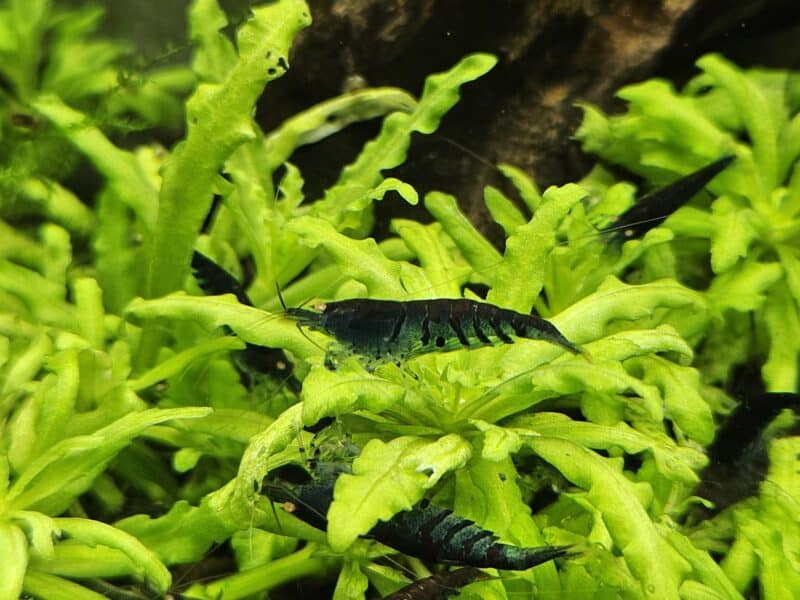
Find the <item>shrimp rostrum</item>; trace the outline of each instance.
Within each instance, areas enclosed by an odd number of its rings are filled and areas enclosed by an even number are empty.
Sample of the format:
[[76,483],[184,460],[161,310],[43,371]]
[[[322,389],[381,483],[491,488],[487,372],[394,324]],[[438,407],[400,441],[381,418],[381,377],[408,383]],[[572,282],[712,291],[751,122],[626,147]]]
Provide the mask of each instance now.
[[[582,352],[581,348],[567,339],[553,324],[542,318],[467,299],[437,299],[402,301],[363,299],[351,299],[341,301],[317,304],[317,311],[300,308],[288,308],[285,314],[300,324],[334,337],[344,349],[372,360],[398,361],[420,354],[514,342],[514,337],[548,341],[576,354]],[[335,367],[334,352],[329,349],[325,364],[330,368]]]

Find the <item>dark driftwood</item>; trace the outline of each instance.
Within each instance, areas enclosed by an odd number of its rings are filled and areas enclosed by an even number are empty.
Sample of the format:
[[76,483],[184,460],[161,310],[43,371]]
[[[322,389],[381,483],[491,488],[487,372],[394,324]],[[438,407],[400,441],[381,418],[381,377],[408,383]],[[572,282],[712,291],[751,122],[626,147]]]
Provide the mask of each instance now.
[[[693,72],[692,61],[708,50],[740,49],[743,45],[766,51],[768,40],[797,22],[798,9],[785,0],[756,0],[728,3],[711,0],[419,0],[309,0],[316,23],[302,35],[293,55],[294,78],[283,83],[280,102],[272,95],[266,101],[282,115],[285,102],[311,102],[338,93],[354,80],[373,85],[399,85],[417,92],[426,74],[449,67],[466,53],[481,50],[497,54],[501,61],[491,74],[465,89],[463,100],[445,120],[439,137],[417,140],[408,165],[397,173],[424,190],[436,188],[455,193],[476,221],[481,221],[483,185],[500,181],[491,163],[509,162],[525,169],[543,185],[579,178],[592,162],[570,138],[582,116],[574,102],[586,100],[608,109],[614,106],[613,92],[622,85],[660,73],[684,79]],[[316,167],[323,178],[332,176],[334,168],[327,163],[355,150],[368,133],[357,129],[330,143],[330,151],[310,150],[298,159],[313,172]],[[783,49],[784,56],[732,56],[749,64],[760,62],[797,63],[798,50]],[[447,138],[469,149],[490,163],[486,164],[443,139]],[[752,36],[752,29],[765,19],[769,20]]]
[[[498,55],[500,62],[491,74],[465,88],[462,102],[445,118],[438,136],[416,139],[408,163],[395,173],[417,186],[421,192],[435,188],[456,194],[475,222],[482,222],[482,187],[503,182],[491,165],[502,160],[526,169],[542,186],[578,179],[592,162],[570,138],[582,116],[574,102],[587,100],[608,110],[614,108],[613,92],[622,85],[659,74],[682,82],[694,72],[693,61],[707,51],[720,51],[742,65],[764,64],[783,68],[800,67],[800,3],[793,0],[471,0],[309,0],[315,24],[302,33],[293,52],[290,73],[270,86],[258,114],[267,130],[298,110],[334,95],[353,84],[396,85],[418,93],[427,74],[445,69],[469,52],[484,51]],[[137,37],[141,48],[162,49],[166,39],[181,42],[185,2],[138,0],[128,3],[108,2],[112,31]],[[350,128],[329,140],[300,151],[293,159],[302,167],[307,181],[306,190],[313,195],[331,182],[340,168],[375,131],[374,124]],[[234,21],[245,18],[249,0],[221,0]],[[397,203],[388,203],[378,209],[386,214],[395,214]],[[447,141],[454,141],[487,161],[483,162]]]

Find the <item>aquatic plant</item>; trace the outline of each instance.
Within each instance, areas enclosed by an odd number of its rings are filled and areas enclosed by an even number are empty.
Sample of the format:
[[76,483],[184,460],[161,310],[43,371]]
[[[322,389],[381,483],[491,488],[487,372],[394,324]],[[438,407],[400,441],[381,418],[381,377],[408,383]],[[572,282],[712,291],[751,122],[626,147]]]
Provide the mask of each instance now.
[[[770,472],[759,496],[694,529],[687,519],[716,429],[715,417],[734,405],[723,389],[739,359],[716,356],[713,343],[730,311],[767,311],[779,280],[791,291],[785,236],[762,247],[757,235],[731,250],[721,233],[711,239],[713,276],[703,285],[692,267],[674,240],[687,208],[642,238],[611,247],[596,231],[633,201],[632,188],[598,172],[584,181],[543,191],[517,168],[501,166],[525,208],[489,187],[486,206],[507,234],[502,254],[479,233],[445,192],[428,192],[423,201],[434,222],[393,219],[387,240],[369,238],[374,201],[419,201],[413,187],[383,173],[403,163],[413,134],[432,134],[468,84],[493,68],[495,58],[477,53],[427,80],[418,99],[397,88],[362,89],[310,107],[265,134],[253,120],[253,106],[265,87],[288,69],[291,42],[311,18],[303,0],[283,0],[256,7],[231,40],[221,32],[228,21],[214,0],[194,0],[189,11],[194,87],[185,103],[186,137],[169,151],[155,144],[125,149],[114,142],[114,120],[101,118],[117,87],[95,85],[91,101],[36,82],[15,86],[16,101],[38,124],[37,134],[85,157],[104,180],[95,202],[72,195],[74,220],[43,209],[36,220],[19,222],[4,211],[0,287],[0,596],[96,598],[120,585],[161,595],[184,586],[167,569],[201,562],[213,546],[228,542],[236,571],[185,590],[191,597],[247,597],[323,573],[336,578],[335,598],[359,598],[371,589],[389,595],[435,569],[366,538],[377,525],[429,499],[519,547],[570,546],[574,554],[509,577],[476,577],[463,594],[501,598],[520,595],[741,596],[756,579],[770,597],[795,588],[797,534],[790,524],[775,525],[798,500],[795,438],[783,438],[770,445]],[[365,365],[353,346],[330,369],[323,358],[333,339],[284,319],[277,287],[290,308],[309,300],[468,298],[526,314],[533,308],[584,353],[533,339]],[[345,446],[347,435],[362,451],[337,478],[324,532],[269,502],[264,490],[279,467],[310,464],[322,438]],[[290,162],[293,152],[362,119],[383,118],[380,130],[319,198],[305,197],[301,171]],[[738,161],[711,186],[753,184],[762,167],[732,135],[670,168],[683,174],[733,151]],[[237,294],[203,295],[189,272],[194,250],[202,250],[242,282],[244,260],[252,263],[245,290],[253,306],[237,302]],[[283,350],[302,386],[299,393],[269,373],[255,386],[234,358],[247,344]],[[782,384],[797,358],[774,336],[769,344],[771,390]],[[46,3],[12,4],[0,17],[44,24]],[[705,93],[720,126],[742,127],[716,89]],[[145,94],[135,103],[141,114],[154,115],[164,97]],[[773,188],[782,183],[794,156],[765,171]],[[25,48],[34,48],[41,25],[17,32]],[[31,178],[46,172],[47,160],[41,154],[24,168]],[[786,118],[770,131],[791,140],[796,126]],[[639,156],[624,164],[647,175],[655,163]],[[794,189],[791,182],[774,200],[785,211]],[[737,284],[755,300],[730,306]],[[86,26],[72,39],[79,49],[91,30]],[[469,290],[478,284],[489,289],[484,299]]]
[[[659,261],[681,279],[705,291],[717,324],[709,334],[701,360],[706,374],[715,381],[727,381],[732,368],[766,355],[762,373],[769,391],[795,390],[798,381],[800,281],[799,235],[800,220],[800,81],[797,74],[763,69],[742,71],[718,55],[707,55],[696,63],[704,71],[677,93],[667,81],[653,80],[621,89],[617,95],[628,103],[627,113],[609,118],[592,106],[585,106],[585,119],[577,134],[585,149],[642,176],[649,183],[659,185],[674,173],[686,173],[725,153],[735,154],[738,159],[709,185],[713,198],[684,208],[669,220],[668,229],[683,243],[665,245],[650,261]],[[697,273],[703,265],[710,265],[710,271]]]

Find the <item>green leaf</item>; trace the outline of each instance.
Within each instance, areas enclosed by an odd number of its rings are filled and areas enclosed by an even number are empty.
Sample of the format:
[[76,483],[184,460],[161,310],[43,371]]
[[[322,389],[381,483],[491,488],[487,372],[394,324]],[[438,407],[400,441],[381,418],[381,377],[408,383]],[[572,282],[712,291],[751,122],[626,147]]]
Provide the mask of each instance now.
[[71,504],[77,496],[86,491],[94,480],[106,467],[109,461],[135,437],[150,426],[173,419],[195,418],[207,415],[210,409],[198,408],[164,410],[153,409],[127,415],[90,435],[77,436],[65,439],[52,446],[32,461],[12,484],[5,500],[8,506],[17,509],[28,508],[50,514],[58,514]]
[[800,316],[798,312],[798,305],[792,297],[786,284],[782,282],[773,286],[772,291],[764,307],[764,318],[770,339],[770,345],[767,359],[762,368],[762,374],[767,385],[767,391],[780,392],[797,389],[798,383],[798,360],[800,356]]
[[280,0],[253,9],[253,17],[244,24],[237,34],[238,59],[222,82],[200,84],[187,103],[188,130],[186,138],[174,151],[163,170],[158,215],[149,266],[147,287],[148,297],[156,297],[180,288],[187,270],[196,234],[209,209],[215,182],[225,161],[238,146],[254,137],[252,117],[253,106],[267,83],[281,76],[286,70],[290,45],[296,34],[310,23],[308,8],[303,0]]
[[[716,598],[735,600],[743,599],[741,595],[735,588],[717,562],[706,552],[695,547],[687,537],[675,529],[662,526],[658,527],[668,541],[692,566],[693,574],[700,582],[706,586],[707,593],[713,593]],[[685,586],[691,582],[687,580],[681,587],[681,594],[683,598]]]
[[411,392],[398,384],[373,375],[368,375],[361,369],[351,369],[349,364],[345,364],[333,372],[321,365],[314,365],[304,381],[303,389],[302,422],[305,426],[312,426],[324,417],[340,415],[362,410],[368,410],[378,414],[385,412],[401,401]]
[[382,129],[378,137],[366,144],[356,161],[344,169],[338,182],[327,194],[335,195],[340,187],[359,186],[370,188],[377,184],[382,171],[396,167],[404,161],[412,132],[431,134],[438,128],[441,119],[459,99],[459,91],[461,86],[482,76],[496,64],[496,58],[487,54],[472,54],[463,59],[449,71],[429,76],[426,80],[423,92],[418,104],[410,114],[396,112],[385,119]]
[[214,599],[225,598],[236,599],[258,596],[274,588],[288,583],[294,580],[302,580],[326,574],[336,563],[330,559],[319,555],[319,550],[315,544],[309,544],[302,549],[288,556],[283,557],[261,566],[218,579],[212,583],[204,585],[196,584],[186,590],[186,596],[193,598]]
[[369,581],[360,568],[359,561],[346,560],[339,575],[333,596],[333,600],[348,600],[361,598],[365,598],[365,594],[369,585]]
[[94,240],[96,278],[102,290],[105,305],[110,312],[120,314],[125,306],[136,294],[141,285],[137,278],[131,277],[137,257],[137,252],[131,239],[132,218],[125,205],[118,201],[109,190],[101,192],[97,201],[97,227]]
[[491,277],[493,285],[487,297],[488,302],[524,313],[529,313],[543,286],[546,266],[550,254],[556,243],[555,233],[561,220],[567,215],[574,205],[587,195],[583,189],[573,183],[559,188],[552,187],[546,190],[541,204],[528,224],[518,227],[506,241],[505,254],[503,260]]
[[334,490],[334,498],[328,513],[328,541],[335,551],[344,551],[361,535],[365,534],[380,520],[386,521],[400,511],[408,510],[422,498],[425,490],[433,486],[445,472],[462,467],[470,457],[471,448],[467,442],[455,434],[449,434],[432,443],[427,443],[419,438],[406,436],[397,438],[387,443],[374,439],[367,443],[353,462],[351,475],[343,474],[337,479]]
[[448,246],[438,223],[423,225],[414,221],[403,219],[392,219],[391,230],[399,234],[407,249],[418,259],[421,269],[408,265],[401,265],[401,279],[408,298],[449,297],[461,297],[461,286],[467,282],[471,269],[456,260],[452,246]]
[[172,578],[169,572],[152,551],[131,535],[109,525],[88,519],[78,518],[56,518],[54,523],[65,535],[92,546],[100,545],[121,551],[129,558],[137,570],[137,575],[143,578],[160,593],[165,593],[170,587]]
[[507,236],[511,236],[517,228],[525,224],[527,220],[510,199],[503,194],[500,190],[492,186],[486,186],[484,189],[484,200],[493,220],[501,226]]
[[[301,334],[293,322],[251,307],[238,304],[233,295],[204,297],[188,296],[180,292],[155,300],[146,300],[136,299],[129,304],[126,310],[128,316],[143,320],[162,318],[191,321],[209,329],[229,326],[243,341],[262,346],[286,348],[299,358],[305,358],[320,354],[320,349]],[[232,342],[226,341],[223,346]]]
[[385,178],[378,186],[369,191],[368,197],[373,200],[381,200],[387,192],[392,191],[397,192],[407,202],[412,205],[418,204],[418,195],[416,191],[412,186],[393,177]]
[[52,352],[52,342],[49,336],[43,332],[39,333],[38,328],[30,332],[36,336],[30,342],[24,352],[17,356],[14,362],[5,373],[5,380],[2,387],[2,391],[4,395],[21,388],[35,377],[44,363],[46,356]]
[[136,574],[138,570],[129,557],[119,550],[114,549],[99,545],[88,545],[70,539],[60,541],[55,547],[53,556],[46,560],[42,559],[32,558],[28,571],[44,572],[49,574],[72,579],[103,578],[124,577]]
[[498,168],[511,182],[515,187],[519,193],[521,198],[531,213],[536,211],[542,199],[538,188],[533,180],[524,172],[513,165],[505,164],[499,164]]
[[610,426],[587,422],[574,421],[559,413],[541,412],[531,416],[522,416],[514,419],[512,431],[522,440],[530,436],[540,436],[568,440],[584,447],[608,451],[618,447],[628,454],[638,454],[644,452],[652,452],[659,472],[671,480],[689,485],[695,484],[700,480],[697,474],[707,463],[707,458],[699,451],[691,448],[678,445],[665,434],[652,431],[646,433],[635,430],[622,421]]
[[26,200],[36,206],[37,212],[41,211],[43,216],[61,225],[79,237],[86,237],[92,232],[95,221],[95,216],[80,200],[75,194],[55,181],[42,177],[30,177],[18,183],[19,191],[24,195]]
[[217,353],[244,349],[245,344],[235,337],[225,336],[200,343],[178,353],[144,373],[139,377],[128,382],[130,389],[137,392],[177,375],[184,371],[195,362],[207,356]]
[[116,522],[113,527],[136,537],[144,546],[166,564],[181,564],[200,561],[214,543],[221,543],[233,532],[220,519],[216,512],[205,502],[195,508],[184,501],[177,501],[166,514],[154,519],[146,515],[135,515]]
[[312,217],[300,217],[289,223],[289,229],[297,234],[303,244],[311,248],[323,247],[340,266],[347,275],[365,284],[372,298],[402,298],[404,291],[399,281],[399,267],[396,263],[387,259],[378,248],[374,239],[354,240],[337,232],[331,224],[321,219]]
[[136,156],[131,152],[119,149],[83,114],[64,104],[58,97],[44,94],[33,102],[33,108],[52,122],[65,137],[90,159],[99,172],[104,176],[116,199],[131,208],[141,221],[146,234],[151,234],[155,227],[158,208],[157,191],[153,183],[143,171],[142,166]]
[[58,576],[32,570],[25,574],[24,587],[25,592],[39,598],[46,598],[50,600],[106,600],[106,596],[95,592],[88,588]]
[[288,462],[272,461],[294,441],[301,437],[302,422],[301,418],[302,404],[298,403],[286,409],[268,428],[252,437],[242,457],[236,478],[225,486],[205,498],[209,508],[214,511],[220,521],[232,530],[258,526],[280,534],[318,542],[325,542],[325,533],[293,517],[277,518],[274,506],[259,494],[262,484],[269,471]]
[[78,321],[78,332],[96,349],[101,350],[104,345],[105,332],[103,326],[104,322],[103,299],[102,290],[95,279],[89,278],[80,278],[74,282],[73,286],[76,308],[76,314]]
[[779,124],[775,122],[774,112],[770,110],[767,99],[760,88],[756,85],[739,70],[719,55],[711,54],[703,57],[697,61],[697,65],[710,75],[716,83],[725,89],[744,123],[753,147],[764,189],[769,190],[781,183],[778,176],[777,131]]
[[481,458],[494,462],[499,462],[505,459],[510,455],[518,452],[522,445],[522,440],[514,431],[507,427],[502,427],[494,425],[478,419],[472,419],[471,422],[479,431],[483,432],[484,436],[481,452]]
[[558,469],[571,482],[588,492],[587,498],[602,514],[617,549],[622,552],[625,561],[639,581],[643,597],[665,599],[672,598],[677,600],[680,584],[690,570],[690,566],[659,533],[639,500],[631,482],[619,471],[610,467],[607,460],[573,443],[561,439],[540,437],[526,440],[535,453]]
[[441,225],[444,231],[450,236],[469,263],[478,271],[489,270],[497,266],[502,259],[501,255],[477,230],[460,210],[454,197],[440,192],[429,192],[424,199],[425,207]]
[[195,51],[192,62],[192,69],[202,82],[220,83],[224,81],[230,69],[234,68],[237,58],[236,51],[231,42],[221,31],[228,23],[226,16],[219,6],[216,0],[196,0],[190,4],[189,12],[190,38],[194,45]]
[[30,548],[30,553],[32,557],[47,558],[53,557],[53,538],[62,535],[56,522],[48,516],[41,513],[24,510],[19,510],[13,514],[13,521],[19,524],[25,532]]
[[407,113],[412,112],[417,106],[417,101],[405,91],[397,88],[386,87],[357,90],[325,101],[292,116],[266,137],[263,147],[268,157],[270,172],[288,160],[296,148],[322,140],[340,131],[352,123],[377,117],[397,111]]
[[3,518],[0,522],[0,597],[12,599],[20,597],[28,561],[28,544],[25,535],[19,526]]
[[753,259],[746,259],[738,268],[715,277],[706,295],[711,305],[721,311],[728,309],[736,310],[742,312],[751,312],[761,308],[766,298],[766,294],[782,276],[783,270],[779,262],[763,263]]
[[750,245],[759,238],[759,234],[752,224],[754,213],[750,210],[744,210],[736,206],[725,197],[720,197],[714,202],[710,221],[714,226],[714,232],[712,236],[711,257],[711,265],[714,272],[718,274],[725,272],[734,266],[739,260],[747,255]]
[[586,348],[590,355],[603,356],[604,360],[569,359],[550,363],[557,350],[540,343],[540,352],[533,354],[531,347],[517,349],[518,343],[508,349],[499,348],[508,378],[487,387],[487,391],[467,403],[463,409],[465,415],[493,422],[520,412],[547,398],[584,392],[600,392],[613,395],[632,391],[637,395],[628,401],[628,410],[659,423],[663,417],[662,399],[656,388],[646,384],[626,371],[618,361],[657,352],[676,352],[690,358],[692,354],[690,349],[670,326],[662,326],[655,330],[633,331],[622,332],[590,344]]
[[[583,343],[600,338],[608,324],[616,320],[634,320],[650,317],[657,308],[680,308],[689,306],[703,310],[705,303],[702,295],[685,287],[673,280],[666,279],[635,286],[625,284],[613,277],[608,277],[595,293],[574,304],[551,320],[567,338],[576,343]],[[619,301],[623,296],[625,301]]]
[[660,388],[665,407],[665,417],[675,423],[683,433],[703,446],[710,444],[715,434],[715,425],[711,409],[700,393],[700,374],[697,370],[676,365],[658,356],[641,356],[632,361],[643,373],[642,381]]

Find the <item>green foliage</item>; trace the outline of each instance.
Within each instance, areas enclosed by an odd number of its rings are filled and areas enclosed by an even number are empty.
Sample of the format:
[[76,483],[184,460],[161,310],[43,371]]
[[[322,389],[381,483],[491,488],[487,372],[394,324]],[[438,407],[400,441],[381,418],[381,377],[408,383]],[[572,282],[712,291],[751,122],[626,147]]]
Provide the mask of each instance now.
[[[90,130],[92,122],[111,134],[160,127],[177,130],[183,113],[181,97],[193,85],[193,74],[183,66],[150,66],[137,77],[124,64],[131,52],[129,44],[116,40],[102,39],[94,34],[104,14],[101,8],[89,5],[78,8],[67,8],[45,0],[31,2],[7,1],[0,6],[0,75],[8,85],[0,100],[0,218],[32,217],[58,223],[79,239],[87,237],[93,229],[96,217],[73,192],[58,183],[69,177],[80,157],[34,106],[38,99],[51,95],[81,111],[81,125]],[[105,148],[120,153],[112,144]]]
[[[739,160],[709,187],[716,198],[680,210],[666,225],[614,249],[593,233],[632,202],[634,189],[598,169],[583,182],[544,190],[513,166],[501,166],[522,203],[487,187],[486,205],[508,237],[501,253],[466,218],[451,195],[431,191],[423,201],[433,223],[394,219],[387,240],[368,238],[376,201],[419,202],[416,189],[382,173],[403,163],[414,134],[432,134],[468,84],[494,67],[495,58],[477,53],[427,80],[418,100],[396,88],[361,89],[313,106],[262,133],[252,111],[265,86],[285,72],[292,40],[311,20],[303,0],[281,0],[255,6],[232,40],[221,32],[228,20],[214,0],[195,0],[189,9],[192,67],[142,75],[146,83],[130,95],[119,65],[125,46],[92,37],[101,13],[92,8],[61,12],[46,2],[8,2],[0,12],[0,70],[12,90],[0,105],[4,123],[21,111],[32,116],[37,127],[2,135],[3,183],[37,210],[34,225],[3,205],[0,250],[0,596],[94,597],[110,582],[166,595],[173,584],[168,567],[200,561],[213,545],[229,541],[239,571],[185,591],[193,598],[251,598],[290,581],[339,572],[334,597],[355,598],[398,590],[413,577],[429,576],[428,566],[362,538],[376,525],[428,497],[520,546],[574,545],[575,556],[519,574],[475,583],[463,595],[496,598],[527,596],[740,597],[756,579],[769,598],[797,587],[796,438],[777,439],[770,447],[771,470],[758,495],[697,530],[686,525],[695,487],[716,431],[715,414],[730,408],[724,390],[734,366],[760,355],[769,388],[795,391],[798,347],[797,209],[798,89],[794,75],[739,71],[716,56],[700,61],[705,73],[678,95],[665,83],[650,82],[622,90],[630,114],[609,118],[590,108],[580,134],[585,146],[659,184],[732,151]],[[535,309],[587,352],[576,356],[545,342],[518,338],[514,344],[420,356],[367,371],[357,356],[346,356],[334,372],[322,364],[329,339],[282,318],[276,283],[290,307],[314,298],[459,298],[475,282],[489,286],[487,302],[526,313]],[[266,500],[261,484],[273,468],[303,461],[313,436],[303,430],[328,417],[339,421],[320,436],[350,435],[362,451],[335,486],[327,533],[314,528]],[[307,198],[292,153],[358,121],[383,117],[381,128],[320,198]],[[230,296],[202,296],[188,274],[190,255],[197,247],[240,276],[242,259],[252,259],[251,308]],[[133,113],[150,125],[170,126],[177,92],[194,85],[186,102],[186,137],[169,151],[152,144],[123,150],[115,140],[121,116]],[[303,388],[298,395],[266,375],[257,385],[243,385],[231,358],[248,343],[286,350]],[[104,185],[95,199],[80,198],[61,184],[79,152],[100,175]],[[533,515],[532,498],[543,489],[560,490],[557,499]],[[205,233],[198,233],[215,194],[223,200]],[[698,238],[701,244],[681,246],[678,236]],[[697,273],[696,262],[706,260],[713,271]],[[44,36],[55,40],[44,56]]]
[[[734,367],[766,352],[762,372],[769,391],[794,390],[798,384],[800,284],[797,238],[800,225],[800,168],[800,106],[797,99],[798,75],[760,69],[741,71],[718,55],[707,55],[697,62],[703,72],[677,93],[669,83],[656,80],[625,87],[617,94],[629,104],[627,114],[608,117],[592,106],[585,107],[585,119],[577,135],[585,149],[637,173],[653,184],[661,184],[674,174],[683,174],[730,152],[737,160],[708,186],[714,198],[680,209],[667,223],[676,237],[702,242],[684,246],[689,250],[677,260],[675,246],[665,251],[673,255],[678,276],[694,286],[708,289],[707,297],[717,319],[706,345],[712,351],[702,354],[698,361],[711,380],[725,382]],[[709,260],[712,274],[699,278],[685,270],[685,265],[697,265]],[[765,329],[767,336],[760,335],[757,329]]]
[[[678,278],[703,291],[712,316],[695,361],[707,381],[728,384],[737,365],[759,363],[767,390],[797,392],[800,354],[800,296],[798,292],[798,231],[800,212],[799,180],[800,174],[798,74],[760,69],[742,71],[718,55],[707,55],[697,62],[702,72],[677,93],[669,83],[655,80],[623,88],[618,95],[629,104],[626,114],[608,117],[595,108],[586,105],[584,122],[577,135],[585,149],[643,176],[650,184],[661,184],[674,173],[683,174],[726,153],[736,154],[736,162],[710,184],[711,198],[706,196],[676,212],[665,224],[676,241],[659,246],[659,254],[644,254],[645,265],[666,262]],[[744,592],[757,578],[765,597],[789,597],[797,587],[798,565],[786,559],[797,551],[796,519],[787,519],[783,528],[766,515],[777,516],[768,507],[797,505],[796,457],[781,454],[796,438],[775,440],[770,451],[770,470],[757,501],[733,510],[732,522],[716,524],[715,530],[730,543],[730,551],[722,562],[723,573],[672,531],[668,538],[704,577],[703,583],[731,597]],[[588,178],[610,196],[620,184],[609,186],[600,172]],[[699,273],[690,265],[709,263],[711,272]],[[677,380],[673,384],[685,398],[687,386]],[[684,582],[681,592],[699,593]],[[790,477],[785,468],[796,469]]]

